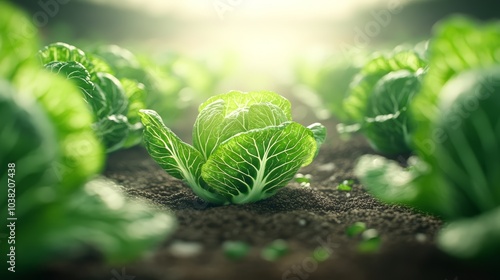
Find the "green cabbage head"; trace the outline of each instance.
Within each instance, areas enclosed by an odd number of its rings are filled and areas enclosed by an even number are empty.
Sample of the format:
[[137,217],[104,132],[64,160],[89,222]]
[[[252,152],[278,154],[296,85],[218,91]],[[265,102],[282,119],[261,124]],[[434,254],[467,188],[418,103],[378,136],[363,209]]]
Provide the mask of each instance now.
[[306,128],[291,119],[291,106],[288,100],[274,92],[264,91],[247,93],[236,91],[214,96],[199,106],[199,114],[193,128],[193,146],[186,144],[164,125],[158,114],[150,109],[140,111],[144,127],[144,142],[149,153],[156,162],[171,175],[185,181],[200,198],[215,204],[241,204],[253,202],[270,197],[287,184],[301,167],[310,164],[316,155],[319,147],[325,139],[326,129],[320,124],[314,124]]

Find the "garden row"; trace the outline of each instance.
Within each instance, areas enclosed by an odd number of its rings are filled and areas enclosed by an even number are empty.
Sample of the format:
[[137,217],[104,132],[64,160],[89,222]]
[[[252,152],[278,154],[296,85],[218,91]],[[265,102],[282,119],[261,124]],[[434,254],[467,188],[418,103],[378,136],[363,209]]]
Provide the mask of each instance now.
[[[0,164],[10,171],[1,173],[2,182],[14,182],[15,194],[0,202],[1,219],[8,215],[24,220],[17,228],[14,262],[7,265],[23,271],[54,260],[59,257],[76,258],[91,246],[98,248],[108,263],[130,261],[163,239],[176,227],[171,215],[153,208],[146,203],[125,197],[118,186],[99,176],[107,153],[143,143],[155,161],[172,176],[183,180],[205,201],[218,205],[250,203],[272,196],[292,179],[300,168],[312,162],[325,139],[326,130],[320,123],[305,127],[292,120],[290,102],[276,93],[264,91],[246,93],[235,91],[211,97],[199,107],[199,114],[193,129],[193,146],[182,142],[163,122],[170,124],[179,111],[179,101],[186,87],[209,94],[213,91],[215,75],[193,67],[182,75],[174,75],[172,64],[160,64],[115,46],[102,46],[86,52],[65,43],[55,43],[40,49],[38,38],[25,31],[34,29],[26,16],[4,2],[0,6],[0,113],[4,121],[1,130]],[[497,113],[500,102],[500,23],[481,25],[464,18],[452,18],[439,24],[428,44],[397,49],[393,52],[359,60],[353,59],[332,68],[321,69],[304,81],[318,92],[334,115],[343,122],[338,128],[343,133],[362,132],[376,151],[387,156],[409,158],[405,167],[382,156],[367,155],[361,158],[356,169],[357,176],[370,193],[385,202],[408,205],[440,216],[451,222],[439,235],[439,246],[452,255],[468,259],[488,258],[500,250],[500,119]]]

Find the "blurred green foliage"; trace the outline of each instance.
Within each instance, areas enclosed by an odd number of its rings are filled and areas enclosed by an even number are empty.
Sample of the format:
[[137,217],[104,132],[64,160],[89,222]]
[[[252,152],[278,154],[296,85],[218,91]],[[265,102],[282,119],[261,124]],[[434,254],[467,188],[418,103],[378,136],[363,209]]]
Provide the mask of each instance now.
[[[36,33],[26,33],[26,30],[34,30],[24,14],[8,4],[0,2],[0,61],[2,66],[0,73],[0,115],[3,120],[0,126],[0,163],[2,167],[0,174],[1,181],[7,186],[0,202],[0,217],[2,221],[15,217],[15,228],[3,226],[2,233],[8,230],[9,241],[2,244],[2,250],[10,255],[2,254],[2,276],[8,273],[7,266],[20,275],[31,273],[54,261],[71,261],[85,256],[91,251],[97,251],[107,263],[119,263],[135,259],[161,240],[176,227],[172,216],[145,203],[127,198],[117,186],[103,179],[93,179],[103,166],[104,149],[92,129],[93,115],[80,92],[85,83],[74,83],[43,69],[37,62],[38,39]],[[88,72],[81,71],[80,64],[69,65],[77,70],[75,79],[86,79]]]
[[429,70],[423,81],[421,89],[410,104],[410,111],[417,125],[411,139],[417,156],[409,161],[409,168],[403,168],[397,163],[378,156],[367,155],[361,158],[355,171],[364,186],[374,195],[385,202],[409,205],[441,216],[450,222],[441,232],[438,238],[438,245],[448,253],[461,258],[487,261],[496,256],[500,250],[500,161],[500,119],[497,114],[500,103],[500,61],[499,50],[500,42],[500,21],[482,24],[464,17],[453,17],[442,22],[436,26],[429,48]]

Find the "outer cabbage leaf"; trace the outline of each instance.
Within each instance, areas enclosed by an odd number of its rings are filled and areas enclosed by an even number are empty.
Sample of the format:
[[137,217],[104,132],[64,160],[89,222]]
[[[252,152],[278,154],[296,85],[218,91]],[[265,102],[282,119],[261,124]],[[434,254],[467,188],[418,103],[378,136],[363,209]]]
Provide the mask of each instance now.
[[96,122],[92,124],[92,128],[94,129],[95,133],[98,137],[103,143],[106,148],[106,152],[111,152],[122,148],[124,144],[127,139],[129,131],[129,125],[128,120],[125,116],[121,115],[111,115],[103,117]]
[[[108,180],[101,179],[88,182],[85,186],[81,194],[75,193],[73,201],[68,201],[67,223],[72,223],[73,219],[81,221],[78,228],[87,228],[87,233],[81,232],[77,233],[85,242],[95,246],[103,251],[108,261],[112,263],[121,263],[132,260],[146,253],[144,250],[152,247],[165,239],[167,235],[175,230],[175,219],[171,214],[143,200],[128,198],[119,187]],[[70,235],[73,231],[67,228],[65,233],[60,230],[58,235],[51,236],[54,245],[59,244],[63,237],[78,238]]]
[[412,151],[411,146],[410,136],[413,130],[413,123],[410,121],[408,111],[410,103],[420,90],[421,80],[420,73],[413,73],[407,70],[398,70],[390,73],[382,77],[376,84],[368,100],[367,108],[364,122],[361,128],[363,133],[375,150],[385,154],[407,154]]
[[443,229],[442,229],[437,238],[438,246],[444,251],[453,256],[464,259],[477,259],[479,255],[482,261],[489,262],[496,259],[500,250],[500,207],[473,218],[462,219],[452,222]]
[[160,116],[154,110],[141,110],[140,114],[144,127],[144,140],[146,148],[153,159],[168,173],[174,177],[184,180],[193,190],[199,196],[206,201],[218,204],[226,202],[223,197],[213,192],[213,189],[210,188],[201,177],[201,168],[205,161],[203,155],[197,150],[191,146],[185,143],[174,134],[169,128],[164,125]]
[[206,161],[215,149],[220,143],[219,136],[223,132],[220,127],[225,118],[225,102],[222,100],[216,100],[201,110],[195,122],[193,130],[193,145],[203,156]]
[[[453,194],[448,187],[446,182],[439,173],[434,172],[426,163],[415,158],[408,168],[403,168],[396,162],[377,155],[364,155],[357,162],[354,172],[368,192],[385,203],[407,205],[415,207],[431,213],[447,217],[451,217],[457,206],[459,207],[461,202]],[[441,186],[439,189],[434,186]]]
[[67,79],[72,81],[84,94],[86,100],[93,97],[91,93],[95,90],[95,86],[91,80],[90,75],[83,65],[78,62],[74,61],[66,62],[59,62],[56,61],[45,64],[45,68],[54,73],[61,74],[68,78]]
[[62,42],[58,42],[46,46],[38,52],[39,59],[43,65],[53,62],[69,62],[73,61],[82,64],[86,70],[90,73],[91,78],[93,82],[97,82],[97,73],[102,72],[106,73],[113,74],[113,72],[109,66],[102,60],[96,57],[86,53],[80,49],[74,46]]
[[202,178],[213,188],[233,203],[240,204],[252,202],[266,198],[272,195],[291,180],[301,166],[307,165],[313,160],[317,147],[312,131],[295,122],[288,122],[279,126],[272,126],[261,129],[252,130],[238,134],[222,143],[208,159],[206,163],[202,168]]
[[82,50],[76,47],[62,42],[58,42],[49,45],[40,50],[38,54],[42,64],[44,65],[53,62],[70,62],[72,61],[77,62],[84,66],[85,69],[88,70],[91,75],[95,75],[94,66],[90,60]]
[[108,152],[110,152],[122,148],[129,134],[130,125],[126,116],[128,112],[128,101],[120,81],[110,74],[98,72],[97,77],[96,90],[106,97],[106,106],[101,108],[96,113],[99,119],[93,126],[97,134],[102,140],[104,142]]
[[[61,255],[67,259],[72,260],[85,257],[90,248],[99,251],[103,256],[107,264],[114,264],[128,262],[145,254],[147,250],[165,239],[175,228],[176,224],[172,215],[167,212],[160,210],[144,201],[127,198],[120,188],[107,179],[97,179],[87,183],[84,187],[69,195],[63,197],[43,208],[38,208],[36,213],[33,213],[29,224],[21,223],[18,238],[24,242],[17,243],[17,251],[25,253],[17,255],[20,270],[31,269],[42,264],[59,259]],[[36,238],[32,235],[36,228]]]
[[426,63],[414,50],[400,50],[396,49],[393,54],[387,55],[379,55],[367,62],[358,75],[357,74],[351,84],[349,96],[344,101],[343,105],[346,113],[353,122],[363,123],[366,112],[368,101],[376,85],[382,77],[394,71],[403,70],[407,70],[414,73],[426,67]]
[[126,115],[128,112],[128,101],[124,90],[119,80],[112,75],[111,74],[99,72],[97,75],[96,87],[98,91],[102,92],[106,99],[106,106],[103,110],[96,112],[97,116],[102,117],[113,114],[119,114]]
[[327,134],[327,132],[326,127],[319,123],[316,123],[309,125],[307,128],[313,132],[313,135],[316,141],[317,147],[315,154],[315,158],[318,155],[321,145],[325,142]]
[[81,63],[75,61],[63,62],[59,62],[55,61],[49,63],[45,65],[45,68],[54,73],[61,74],[74,83],[80,90],[83,94],[84,98],[91,107],[93,112],[97,112],[101,109],[106,107],[106,98],[101,91],[97,90],[94,83],[92,81],[89,73]]

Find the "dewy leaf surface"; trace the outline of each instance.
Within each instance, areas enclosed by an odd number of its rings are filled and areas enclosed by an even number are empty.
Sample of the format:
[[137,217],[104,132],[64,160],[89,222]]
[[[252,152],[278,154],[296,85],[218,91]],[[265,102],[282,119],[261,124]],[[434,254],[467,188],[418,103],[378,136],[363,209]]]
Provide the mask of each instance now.
[[197,150],[191,146],[185,143],[173,133],[170,129],[166,127],[158,114],[152,110],[140,110],[140,114],[142,122],[145,127],[144,132],[144,140],[146,148],[154,160],[169,174],[177,178],[185,180],[188,185],[192,188],[194,192],[202,198],[213,203],[221,204],[225,201],[222,196],[212,193],[210,187],[208,187],[201,177],[201,168],[205,161],[202,154]]
[[286,185],[293,177],[301,166],[305,166],[311,162],[316,152],[316,143],[312,131],[297,123],[289,122],[282,125],[253,130],[236,135],[220,145],[218,149],[212,154],[202,169],[203,179],[213,188],[233,203],[241,204],[256,201],[271,196],[280,188]]

